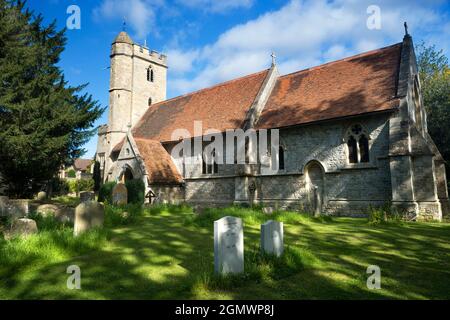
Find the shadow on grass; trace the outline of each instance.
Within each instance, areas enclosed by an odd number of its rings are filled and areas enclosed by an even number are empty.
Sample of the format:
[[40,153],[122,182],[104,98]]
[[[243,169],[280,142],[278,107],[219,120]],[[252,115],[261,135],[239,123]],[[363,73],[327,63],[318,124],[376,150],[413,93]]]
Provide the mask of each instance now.
[[[213,269],[213,225],[205,220],[199,225],[186,218],[191,216],[180,211],[168,214],[164,209],[139,218],[134,224],[113,228],[108,234],[108,240],[96,247],[75,247],[61,237],[53,239],[61,254],[56,263],[46,263],[45,258],[30,252],[19,261],[0,261],[0,297],[10,299],[193,299],[216,298],[253,299],[388,299],[393,298],[414,299],[431,298],[448,299],[450,295],[450,267],[449,263],[450,226],[445,224],[431,224],[409,223],[402,225],[369,226],[364,219],[337,218],[327,222],[306,218],[285,222],[285,244],[291,248],[304,251],[297,271],[277,272],[277,266],[259,277],[246,279],[232,287],[211,285],[210,275]],[[244,227],[246,258],[258,249],[259,238],[259,220],[254,223],[247,223]],[[371,263],[381,267],[382,290],[367,290],[366,285],[366,269]],[[73,263],[81,268],[81,290],[69,290],[66,286],[67,277],[66,268]]]

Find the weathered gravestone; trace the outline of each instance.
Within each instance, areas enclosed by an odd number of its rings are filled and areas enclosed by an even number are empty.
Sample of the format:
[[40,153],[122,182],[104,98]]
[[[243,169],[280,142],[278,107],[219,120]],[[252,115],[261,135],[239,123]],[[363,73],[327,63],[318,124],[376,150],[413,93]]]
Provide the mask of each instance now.
[[15,217],[19,218],[28,216],[29,211],[30,212],[29,208],[30,204],[28,199],[9,199],[8,203],[7,204],[6,213],[8,216]]
[[9,198],[6,196],[0,196],[0,216],[2,216],[6,215],[6,212],[8,204]]
[[124,205],[128,203],[128,194],[126,186],[122,183],[119,183],[115,185],[112,191],[112,201],[114,205]]
[[74,231],[74,235],[76,236],[90,229],[95,227],[99,227],[103,226],[104,220],[104,209],[103,205],[97,202],[93,201],[88,201],[82,203],[77,206],[75,210]]
[[273,254],[277,256],[281,256],[283,252],[284,240],[283,222],[274,221],[270,220],[265,223],[261,225],[261,236],[260,243],[262,251],[269,254]]
[[80,192],[80,202],[93,201],[95,200],[95,193],[91,191],[82,191],[84,192]]
[[244,255],[243,228],[242,219],[230,216],[226,216],[214,222],[214,254],[215,272],[223,274],[232,273],[242,273],[244,270]]
[[12,223],[10,231],[5,234],[5,239],[10,239],[16,237],[25,237],[38,232],[37,224],[34,220],[26,218],[22,218],[20,219],[14,219]]

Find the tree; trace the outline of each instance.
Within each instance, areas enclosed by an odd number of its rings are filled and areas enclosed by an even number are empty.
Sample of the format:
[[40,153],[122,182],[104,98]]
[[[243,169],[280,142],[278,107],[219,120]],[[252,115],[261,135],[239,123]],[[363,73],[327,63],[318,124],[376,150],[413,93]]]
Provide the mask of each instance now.
[[448,161],[450,161],[450,70],[447,57],[444,54],[442,50],[437,50],[435,46],[426,46],[423,42],[416,46],[420,80],[421,80],[422,94],[425,108],[427,112],[428,126],[429,133],[435,142],[442,155],[447,162],[446,169],[448,180],[450,180],[450,167]]
[[100,190],[101,180],[100,164],[97,160],[96,162],[95,160],[93,173],[94,187],[94,191],[97,192]]
[[85,151],[82,147],[95,132],[94,122],[105,110],[87,93],[82,94],[86,85],[74,87],[69,86],[57,64],[66,43],[65,30],[56,31],[56,21],[47,26],[43,26],[43,17],[26,9],[23,0],[0,0],[0,170],[12,196],[29,196],[53,177],[67,160],[80,157]]

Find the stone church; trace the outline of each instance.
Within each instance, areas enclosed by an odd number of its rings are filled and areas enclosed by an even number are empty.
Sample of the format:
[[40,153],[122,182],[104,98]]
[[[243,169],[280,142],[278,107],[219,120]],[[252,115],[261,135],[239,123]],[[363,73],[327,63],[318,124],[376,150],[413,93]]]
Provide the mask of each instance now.
[[[392,205],[418,218],[439,220],[450,211],[444,161],[427,131],[427,118],[423,105],[415,54],[411,36],[407,33],[402,42],[389,46],[286,75],[279,75],[275,60],[269,69],[166,100],[167,57],[133,42],[126,32],[121,32],[112,44],[111,61],[109,116],[108,124],[99,127],[96,160],[100,162],[103,181],[123,181],[129,179],[143,179],[149,202],[186,202],[195,206],[225,206],[235,204],[258,204],[262,206],[303,210],[314,209],[326,214],[337,215],[363,215],[369,206]],[[191,133],[193,139],[208,135],[208,130],[213,129],[225,135],[226,130],[238,129],[260,131],[264,129],[279,129],[279,146],[277,150],[270,149],[269,162],[277,162],[276,171],[267,170],[267,163],[257,160],[257,164],[206,163],[201,151],[188,156],[171,152],[181,140],[173,138],[173,131],[183,129]],[[194,123],[200,121],[203,132],[195,132]]]

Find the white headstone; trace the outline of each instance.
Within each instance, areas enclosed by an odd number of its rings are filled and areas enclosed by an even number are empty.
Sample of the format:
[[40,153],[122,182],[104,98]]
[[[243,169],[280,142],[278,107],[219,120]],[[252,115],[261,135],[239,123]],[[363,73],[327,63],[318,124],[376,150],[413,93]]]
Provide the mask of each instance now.
[[274,221],[270,220],[265,223],[261,225],[261,250],[266,253],[273,254],[277,256],[281,256],[283,252],[284,239],[283,222]]
[[215,272],[223,274],[232,273],[242,273],[244,270],[244,255],[243,228],[242,219],[230,216],[226,216],[214,222],[214,254]]

